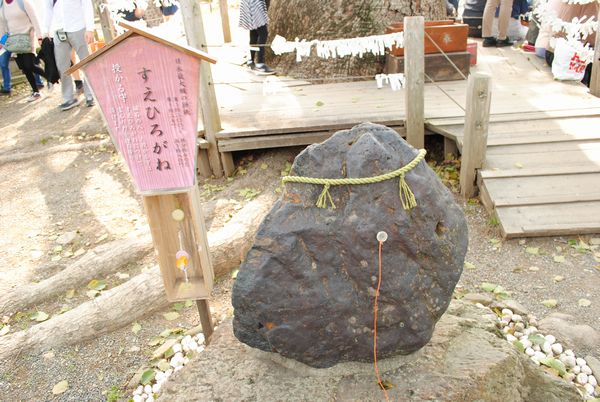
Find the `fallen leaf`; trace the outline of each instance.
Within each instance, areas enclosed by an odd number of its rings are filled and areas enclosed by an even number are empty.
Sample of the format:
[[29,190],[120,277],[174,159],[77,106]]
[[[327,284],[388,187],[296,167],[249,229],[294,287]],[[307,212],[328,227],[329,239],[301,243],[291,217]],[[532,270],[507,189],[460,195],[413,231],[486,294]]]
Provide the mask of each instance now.
[[552,357],[548,357],[540,360],[538,361],[542,364],[558,371],[559,375],[563,376],[566,372],[566,368],[563,362]]
[[172,357],[175,353],[172,347],[171,347],[167,349],[164,354],[165,358],[170,359],[168,358]]
[[536,272],[540,270],[540,268],[536,266],[530,266],[529,269],[529,271]]
[[555,255],[554,257],[553,255],[553,260],[558,263],[564,263],[566,260],[564,256],[559,255]]
[[491,283],[483,282],[480,286],[482,289],[488,292],[492,292],[496,289],[498,285]]
[[191,300],[186,300],[184,305],[185,305],[186,308],[190,308],[189,307],[193,306],[194,302]]
[[314,104],[318,107],[320,107],[324,105],[324,102],[320,101],[318,101]]
[[525,349],[523,343],[518,340],[517,340],[512,343],[515,348],[516,348],[522,353],[524,353]]
[[53,386],[52,393],[54,395],[58,395],[64,393],[68,388],[68,382],[65,380],[63,380]]
[[106,283],[102,280],[93,279],[88,283],[87,288],[93,290],[100,291],[106,288]]
[[269,165],[268,167],[268,164],[264,163],[262,163],[260,167],[263,171],[264,170],[268,169]]
[[388,390],[394,388],[394,384],[386,380],[382,380],[382,381],[378,383],[378,384],[381,389]]
[[558,302],[556,299],[548,299],[543,301],[542,300],[542,304],[547,307],[550,308],[554,308],[557,306]]
[[134,334],[138,334],[141,331],[142,327],[139,323],[135,322],[132,326],[132,331]]
[[3,336],[7,334],[10,330],[10,325],[4,325],[0,330],[0,336]]
[[177,312],[181,311],[184,307],[184,303],[180,302],[176,303],[175,302],[172,306],[172,309]]
[[591,301],[587,299],[583,298],[578,300],[578,305],[581,307],[589,307],[591,305]]
[[239,270],[236,270],[231,273],[231,277],[232,279],[236,279],[238,274]]
[[560,282],[564,280],[564,277],[559,275],[557,275],[552,279],[556,282]]
[[526,240],[524,239],[520,239],[522,240],[519,240],[518,244],[520,245],[524,245],[526,244]]
[[173,312],[164,313],[163,316],[167,321],[171,321],[176,320],[180,316],[178,312],[173,311]]
[[157,336],[158,337],[154,337],[148,342],[148,346],[157,346],[163,343],[164,343],[164,338]]
[[66,299],[70,299],[74,297],[75,295],[75,289],[69,289],[66,293],[65,297]]
[[464,264],[464,268],[467,269],[471,270],[476,269],[475,265],[467,261],[465,261]]
[[85,249],[84,248],[80,248],[74,252],[73,256],[76,257],[83,255],[85,253]]
[[147,385],[154,379],[156,372],[155,374],[155,370],[151,369],[144,371],[140,380],[140,383],[143,385]]
[[515,167],[517,167],[519,169],[523,168],[523,164],[519,163],[515,163]]
[[42,311],[38,311],[30,315],[30,319],[34,321],[41,322],[42,322],[48,319],[49,317],[50,316],[46,313]]
[[528,336],[528,340],[535,344],[542,346],[546,341],[545,337],[539,334],[533,334]]
[[539,247],[526,247],[526,251],[528,254],[535,255],[539,255]]
[[166,371],[170,369],[171,367],[168,361],[164,359],[161,359],[156,365],[158,369],[162,371]]

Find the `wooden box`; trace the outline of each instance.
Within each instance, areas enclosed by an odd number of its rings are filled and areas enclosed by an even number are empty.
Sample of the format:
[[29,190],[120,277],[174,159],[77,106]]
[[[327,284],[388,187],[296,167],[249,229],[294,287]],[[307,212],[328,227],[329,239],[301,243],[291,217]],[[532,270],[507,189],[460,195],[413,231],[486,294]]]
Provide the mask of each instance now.
[[[441,54],[427,54],[424,56],[425,72],[434,82],[457,80],[463,80],[464,78],[448,60]],[[471,54],[466,51],[462,52],[448,53],[447,55],[465,77],[468,76],[470,69],[470,62]],[[384,70],[385,74],[404,73],[404,57],[397,57],[390,54],[386,54],[386,62]],[[425,77],[426,82],[430,81]]]
[[[468,25],[464,24],[458,24],[451,20],[445,20],[441,21],[431,21],[425,22],[425,31],[431,38],[425,35],[424,40],[425,49],[424,50],[425,54],[441,53],[435,45],[435,44],[446,53],[466,51],[467,47]],[[403,23],[394,23],[386,28],[385,33],[403,32]],[[396,57],[400,57],[404,55],[404,48],[391,47],[390,53]]]

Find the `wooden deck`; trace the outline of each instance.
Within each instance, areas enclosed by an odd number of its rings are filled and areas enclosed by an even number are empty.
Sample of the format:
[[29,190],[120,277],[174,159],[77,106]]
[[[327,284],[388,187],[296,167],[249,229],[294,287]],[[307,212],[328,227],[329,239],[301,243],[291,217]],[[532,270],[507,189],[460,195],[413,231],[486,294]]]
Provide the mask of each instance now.
[[[514,237],[590,233],[600,233],[600,99],[590,95],[585,87],[578,83],[553,81],[549,68],[535,55],[508,48],[492,49],[479,46],[478,64],[472,71],[489,72],[493,78],[490,124],[486,160],[478,178],[482,201],[489,211],[496,214],[506,237]],[[283,78],[272,78],[282,86],[276,94],[263,95],[262,78],[232,66],[235,70],[221,69],[214,74],[224,130],[218,135],[219,149],[224,152],[248,149],[307,144],[324,140],[336,130],[349,127],[363,121],[377,122],[391,126],[403,133],[405,111],[403,91],[393,91],[389,88],[377,89],[374,80],[348,83],[317,84]],[[430,130],[454,139],[461,150],[466,90],[465,80],[425,85],[425,113],[427,126]],[[239,82],[228,86],[219,82]]]

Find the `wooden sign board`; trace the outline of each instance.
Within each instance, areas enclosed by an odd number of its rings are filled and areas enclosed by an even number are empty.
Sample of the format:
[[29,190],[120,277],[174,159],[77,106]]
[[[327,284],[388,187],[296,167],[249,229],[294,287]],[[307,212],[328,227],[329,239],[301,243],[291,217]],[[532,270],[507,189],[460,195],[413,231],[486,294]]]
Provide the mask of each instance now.
[[[425,22],[425,31],[429,36],[425,35],[424,42],[424,54],[440,53],[440,48],[446,53],[461,52],[466,51],[467,47],[468,25],[456,23],[451,20],[445,20],[441,21],[429,21]],[[404,23],[393,23],[385,29],[385,33],[394,33],[404,31]],[[399,57],[404,56],[404,48],[398,48],[393,46],[389,52],[394,56]]]
[[66,73],[82,68],[100,106],[115,145],[126,162],[138,192],[144,195],[144,204],[168,299],[172,301],[209,298],[213,285],[213,271],[208,248],[207,235],[196,185],[197,125],[198,97],[201,59],[212,63],[216,61],[200,51],[165,40],[142,28],[121,24],[129,30],[70,69]]

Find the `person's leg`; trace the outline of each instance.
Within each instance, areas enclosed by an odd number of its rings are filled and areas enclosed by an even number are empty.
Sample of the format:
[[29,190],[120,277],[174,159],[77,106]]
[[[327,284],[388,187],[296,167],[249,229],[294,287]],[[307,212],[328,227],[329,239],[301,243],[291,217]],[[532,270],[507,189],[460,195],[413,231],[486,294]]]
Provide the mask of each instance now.
[[26,53],[22,54],[18,54],[16,58],[17,65],[21,70],[25,76],[32,90],[32,94],[35,94],[39,92],[36,84],[34,74],[35,56],[31,53]]
[[[83,82],[81,76],[81,74],[79,70],[77,70],[71,75],[74,80],[76,93],[78,94],[82,94],[83,92]],[[71,55],[71,62],[74,66],[77,62],[77,57],[74,49],[73,48]]]
[[482,24],[482,37],[487,38],[492,37],[492,28],[496,9],[501,1],[499,0],[487,0],[484,10]]
[[259,46],[259,49],[257,55],[256,63],[264,63],[265,61],[265,45],[267,41],[268,34],[268,30],[267,25],[264,25],[258,28],[257,29],[257,40],[256,44],[260,45]]
[[258,30],[254,29],[255,30],[250,30],[250,41],[251,51],[250,49],[251,56],[250,65],[254,64],[256,57],[257,51],[253,50],[252,51],[252,47],[256,45],[258,40]]
[[498,37],[499,40],[503,40],[507,38],[507,31],[511,16],[513,0],[500,0],[500,10],[499,15],[498,28],[499,32]]
[[73,80],[71,76],[64,73],[71,66],[71,46],[68,40],[60,41],[57,35],[54,35],[54,48],[56,65],[60,74],[61,90],[63,101],[63,105],[74,101]]
[[[85,40],[85,29],[68,34],[69,40],[72,46],[80,60],[82,60],[90,54],[89,51],[88,45]],[[89,102],[93,102],[93,96],[86,80],[83,80],[83,88],[86,99]]]
[[3,83],[2,88],[2,93],[8,94],[11,90],[11,75],[9,66],[11,53],[9,52],[4,52],[0,57],[0,67],[2,74]]

